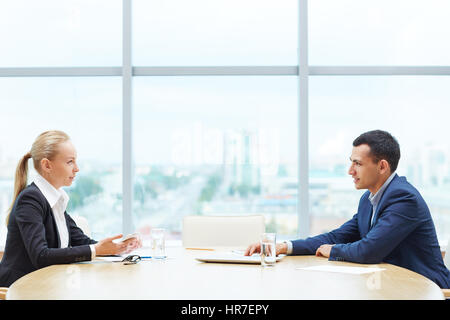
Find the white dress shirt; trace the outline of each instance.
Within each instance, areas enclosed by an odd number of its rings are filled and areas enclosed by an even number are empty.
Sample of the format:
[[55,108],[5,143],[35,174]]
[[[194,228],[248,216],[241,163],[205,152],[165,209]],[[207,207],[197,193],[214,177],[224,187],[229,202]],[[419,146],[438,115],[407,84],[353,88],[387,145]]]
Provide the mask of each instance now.
[[[65,213],[69,200],[68,194],[61,188],[57,189],[52,185],[44,178],[38,174],[33,181],[42,193],[50,205],[52,209],[59,235],[60,241],[60,247],[64,248],[68,247],[69,241],[69,233],[64,213]],[[92,259],[96,257],[94,245],[90,245]]]
[[373,208],[372,212],[371,223],[371,227],[373,223],[375,218],[375,214],[380,200],[385,190],[389,184],[393,179],[395,175],[395,172],[393,172],[380,188],[375,194],[370,193],[370,194],[368,198],[371,203]]

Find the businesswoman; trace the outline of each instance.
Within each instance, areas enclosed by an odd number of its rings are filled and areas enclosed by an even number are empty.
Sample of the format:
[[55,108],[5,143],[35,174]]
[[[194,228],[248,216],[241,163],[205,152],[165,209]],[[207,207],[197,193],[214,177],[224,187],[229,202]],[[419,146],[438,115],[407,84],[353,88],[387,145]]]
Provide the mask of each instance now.
[[[32,146],[31,151],[24,155],[18,164],[15,176],[13,201],[7,219],[7,227],[8,231],[4,255],[0,265],[0,286],[10,286],[14,281],[28,273],[43,267],[55,264],[64,264],[91,260],[97,255],[116,254],[127,253],[141,246],[140,240],[133,239],[123,242],[113,242],[113,240],[121,238],[121,234],[102,240],[98,242],[86,236],[66,212],[69,197],[62,187],[71,185],[74,180],[79,169],[76,161],[77,156],[76,151],[68,135],[61,131],[46,131],[38,136]],[[28,170],[28,161],[30,157],[38,174],[32,183],[27,186]]]

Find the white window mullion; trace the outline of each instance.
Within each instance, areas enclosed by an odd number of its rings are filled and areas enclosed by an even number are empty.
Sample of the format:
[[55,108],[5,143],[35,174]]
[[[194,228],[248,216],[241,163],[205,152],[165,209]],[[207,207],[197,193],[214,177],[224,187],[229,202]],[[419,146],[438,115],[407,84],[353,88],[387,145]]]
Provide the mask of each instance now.
[[134,228],[132,216],[133,200],[133,182],[134,178],[133,161],[133,143],[132,108],[132,43],[131,39],[132,35],[132,7],[131,0],[123,0],[123,54],[122,77],[123,120],[123,132],[122,153],[123,161],[122,165],[123,169],[122,181],[123,189],[123,198],[122,229],[124,234],[128,234],[133,232]]
[[405,76],[412,75],[410,76],[450,75],[450,66],[309,66],[309,75],[314,76],[318,76],[322,75],[327,76],[375,76],[379,75],[384,76],[391,76],[396,75]]
[[17,68],[0,68],[0,77],[69,77],[73,77],[80,76],[84,77],[97,76],[121,76],[122,72],[122,67],[19,67]]
[[133,67],[133,75],[136,76],[272,76],[270,75],[279,76],[294,76],[298,75],[298,66],[184,66],[150,67],[141,66],[141,67]]
[[298,96],[299,109],[298,134],[299,143],[298,164],[298,236],[305,239],[309,234],[309,164],[308,141],[308,78],[309,74],[308,65],[308,25],[307,0],[299,0],[299,9],[298,32],[299,36],[298,43],[298,59],[299,71],[298,80],[299,85]]

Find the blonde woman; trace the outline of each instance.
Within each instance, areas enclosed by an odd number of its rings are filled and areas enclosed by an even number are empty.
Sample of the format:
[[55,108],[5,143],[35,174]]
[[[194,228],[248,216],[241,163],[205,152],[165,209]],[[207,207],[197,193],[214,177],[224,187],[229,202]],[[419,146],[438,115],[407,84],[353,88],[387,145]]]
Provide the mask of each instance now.
[[[43,267],[55,264],[63,264],[91,260],[97,255],[120,254],[129,252],[141,246],[141,241],[135,238],[126,241],[118,242],[112,241],[122,237],[121,234],[97,242],[85,235],[66,212],[69,197],[62,187],[71,185],[74,180],[79,169],[76,162],[77,156],[76,151],[68,135],[60,131],[47,131],[38,136],[32,146],[31,151],[23,156],[18,165],[16,170],[13,199],[7,220],[8,231],[4,255],[0,265],[0,286],[9,286],[16,280],[26,274]],[[38,174],[32,183],[27,186],[28,168],[28,161],[30,157]]]

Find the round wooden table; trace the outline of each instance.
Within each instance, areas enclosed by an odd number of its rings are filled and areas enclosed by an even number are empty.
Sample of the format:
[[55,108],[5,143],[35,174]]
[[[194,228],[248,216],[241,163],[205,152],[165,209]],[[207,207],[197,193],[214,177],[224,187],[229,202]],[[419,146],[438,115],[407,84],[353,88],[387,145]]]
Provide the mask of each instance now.
[[[388,264],[366,265],[329,261],[325,258],[310,256],[287,256],[271,268],[263,268],[259,265],[241,264],[207,263],[197,261],[195,257],[213,252],[212,251],[189,250],[179,247],[167,247],[168,258],[164,260],[145,260],[133,265],[125,265],[119,262],[94,261],[87,263],[49,266],[26,275],[13,283],[8,292],[7,299],[121,299],[204,300],[248,299],[254,300],[347,299],[444,299],[442,292],[435,283],[421,275],[406,269]],[[323,265],[328,266],[378,267],[386,270],[362,274],[352,274],[336,272],[304,270],[300,268]],[[229,248],[217,248],[214,252],[229,251]]]

